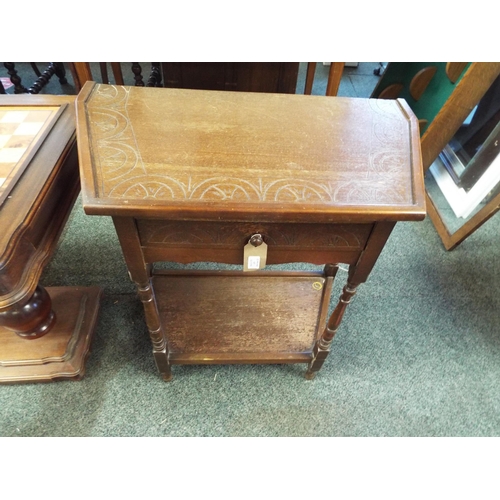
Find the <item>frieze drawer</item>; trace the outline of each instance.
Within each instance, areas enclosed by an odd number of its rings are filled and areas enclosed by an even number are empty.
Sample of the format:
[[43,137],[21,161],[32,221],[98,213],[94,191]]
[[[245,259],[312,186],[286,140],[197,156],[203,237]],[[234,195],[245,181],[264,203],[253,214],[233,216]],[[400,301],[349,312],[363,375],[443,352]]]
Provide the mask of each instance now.
[[323,262],[326,255],[332,258],[336,255],[342,255],[344,261],[354,261],[363,249],[373,226],[372,224],[310,224],[219,222],[177,221],[144,220],[138,219],[137,225],[141,243],[147,260],[151,262],[159,259],[189,262],[204,260],[216,260],[222,262],[238,264],[242,263],[243,248],[253,234],[261,234],[268,247],[268,264],[303,261],[312,262]]

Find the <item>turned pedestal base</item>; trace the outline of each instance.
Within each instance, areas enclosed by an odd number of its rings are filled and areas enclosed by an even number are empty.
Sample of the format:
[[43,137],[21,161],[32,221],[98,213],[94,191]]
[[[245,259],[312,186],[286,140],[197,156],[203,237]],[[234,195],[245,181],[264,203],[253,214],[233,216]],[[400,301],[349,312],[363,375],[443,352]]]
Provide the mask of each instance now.
[[0,326],[0,383],[43,382],[74,378],[79,379],[84,375],[84,364],[90,350],[90,346],[96,323],[102,291],[99,287],[55,287],[46,289],[51,301],[53,310],[56,319],[53,325],[46,334],[38,338],[27,339],[14,334],[12,330]]
[[19,303],[0,311],[0,328],[4,328],[13,332],[25,339],[34,339],[39,338],[48,333],[54,325],[56,320],[56,316],[52,308],[50,296],[43,287],[37,286],[32,296],[26,301]]

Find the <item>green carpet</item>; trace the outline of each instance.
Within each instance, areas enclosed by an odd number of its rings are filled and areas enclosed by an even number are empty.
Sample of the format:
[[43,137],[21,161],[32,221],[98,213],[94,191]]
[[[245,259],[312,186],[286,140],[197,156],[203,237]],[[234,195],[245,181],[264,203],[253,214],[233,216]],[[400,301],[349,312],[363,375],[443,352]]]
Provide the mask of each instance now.
[[[86,216],[78,199],[56,255],[41,279],[43,285],[101,285],[105,293],[84,380],[0,387],[0,436],[498,436],[500,432],[500,271],[498,264],[499,217],[494,217],[453,252],[445,252],[430,221],[397,224],[368,282],[360,287],[333,342],[331,355],[314,381],[304,380],[305,365],[173,366],[174,380],[165,384],[156,371],[140,303],[130,282],[112,223],[108,218]],[[336,302],[347,275],[339,272],[331,301]]]
[[[500,269],[499,262],[500,215],[496,215],[454,251],[446,253],[430,221],[397,224],[367,283],[360,286],[334,340],[330,356],[314,381],[304,380],[305,365],[215,366],[173,366],[174,381],[165,384],[156,371],[141,305],[130,282],[111,219],[86,216],[78,200],[55,257],[40,280],[45,285],[101,285],[105,292],[96,333],[84,380],[44,384],[0,386],[0,436],[500,436]],[[346,69],[338,95],[367,97],[374,85],[373,63],[361,63],[356,72]],[[324,93],[327,69],[318,64],[315,93]],[[332,303],[336,302],[346,278],[345,272],[339,272],[334,288]],[[72,92],[71,84],[63,90],[55,78],[44,91],[49,93]],[[303,89],[306,65],[302,64],[297,89]],[[30,68],[24,68],[24,82],[32,78]],[[290,267],[313,267],[298,264]]]

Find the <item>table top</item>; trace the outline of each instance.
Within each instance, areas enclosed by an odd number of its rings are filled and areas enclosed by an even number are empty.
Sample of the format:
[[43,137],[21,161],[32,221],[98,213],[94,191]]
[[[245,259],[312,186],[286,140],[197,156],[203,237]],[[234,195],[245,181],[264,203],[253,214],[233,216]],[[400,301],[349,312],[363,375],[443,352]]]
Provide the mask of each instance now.
[[36,152],[40,142],[51,127],[59,111],[60,106],[16,106],[0,102],[0,206],[8,195]]
[[0,270],[9,259],[14,247],[13,238],[17,241],[23,238],[29,227],[33,218],[53,181],[53,173],[63,151],[75,142],[75,127],[74,96],[30,95],[2,95],[0,99],[0,228]]
[[197,219],[237,221],[250,220],[293,222],[362,222],[382,220],[419,220],[425,217],[425,201],[418,122],[405,101],[296,95],[114,86],[88,82],[77,97],[77,125],[83,204],[87,214],[138,216],[148,218]]

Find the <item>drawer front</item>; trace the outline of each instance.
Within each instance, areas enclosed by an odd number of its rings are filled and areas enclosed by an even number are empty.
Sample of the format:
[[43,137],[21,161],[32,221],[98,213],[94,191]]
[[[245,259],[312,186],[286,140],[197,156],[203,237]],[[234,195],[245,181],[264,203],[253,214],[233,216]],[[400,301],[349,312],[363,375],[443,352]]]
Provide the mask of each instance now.
[[350,263],[354,262],[364,248],[373,224],[307,224],[267,223],[186,221],[137,220],[138,232],[147,262],[169,260],[183,263],[199,261],[208,261],[241,264],[243,259],[243,248],[254,234],[261,234],[268,247],[268,264],[292,262],[309,262],[321,264],[334,261],[336,256],[338,261]]

